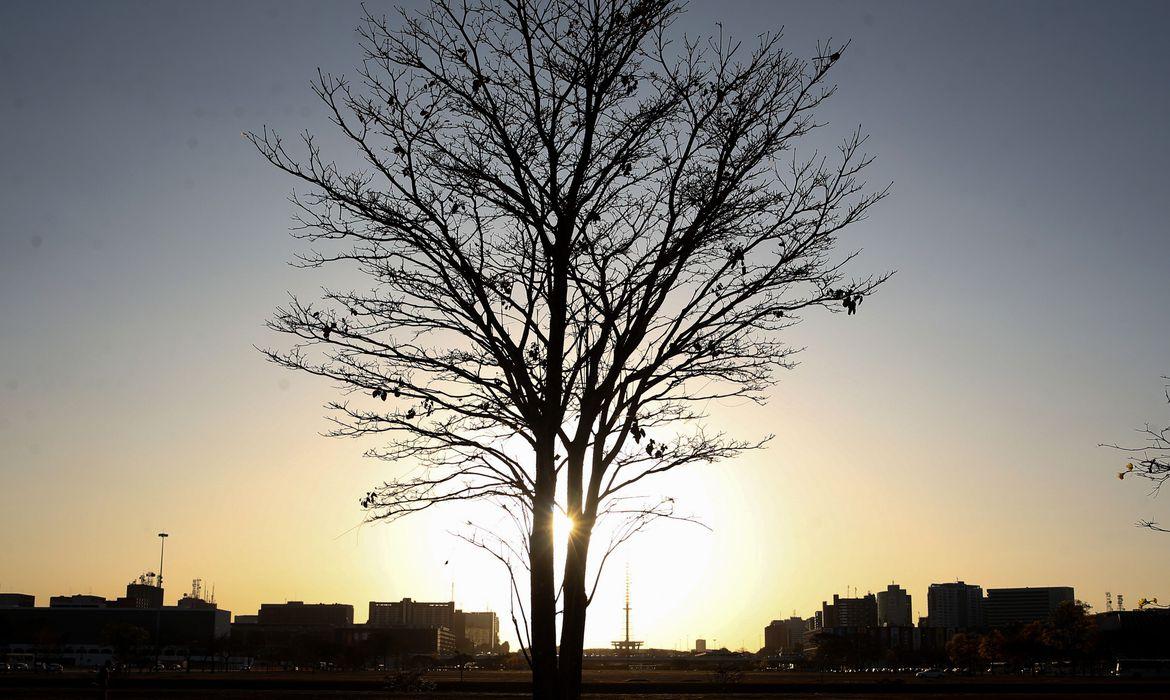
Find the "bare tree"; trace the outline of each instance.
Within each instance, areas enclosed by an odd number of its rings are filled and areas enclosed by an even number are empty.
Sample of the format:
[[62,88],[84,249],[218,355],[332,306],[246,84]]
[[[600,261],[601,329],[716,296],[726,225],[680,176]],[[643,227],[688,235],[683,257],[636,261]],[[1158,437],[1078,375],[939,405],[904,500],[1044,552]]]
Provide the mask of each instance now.
[[[1124,469],[1118,472],[1118,478],[1123,479],[1128,476],[1141,478],[1152,482],[1151,495],[1156,496],[1162,487],[1170,478],[1170,425],[1158,428],[1148,423],[1142,428],[1138,429],[1147,443],[1139,446],[1124,446],[1115,444],[1101,445],[1133,454],[1134,458],[1125,465]],[[1143,519],[1138,521],[1136,525],[1160,532],[1170,532],[1170,530],[1157,522]],[[1170,383],[1164,387],[1164,395],[1170,404]],[[1170,382],[1170,375],[1162,379]]]
[[[270,328],[293,338],[290,348],[266,351],[273,362],[335,381],[347,396],[330,404],[337,436],[389,438],[373,456],[422,465],[371,490],[361,501],[372,519],[391,519],[447,503],[487,499],[503,506],[524,535],[519,542],[475,528],[466,537],[508,562],[520,557],[527,568],[527,608],[514,570],[511,589],[522,609],[515,624],[533,671],[535,696],[578,697],[586,610],[603,560],[619,544],[654,518],[676,516],[671,498],[636,500],[628,496],[649,478],[683,466],[725,459],[764,444],[703,430],[704,405],[734,396],[763,403],[776,370],[789,367],[793,351],[778,336],[815,306],[852,314],[885,275],[847,280],[842,268],[855,254],[836,254],[838,234],[885,196],[886,189],[869,191],[860,175],[870,162],[855,131],[832,156],[797,151],[798,142],[819,126],[814,111],[835,91],[827,77],[845,47],[826,44],[808,61],[784,51],[778,34],[764,34],[750,47],[718,35],[706,40],[672,37],[671,26],[682,6],[670,0],[443,0],[393,19],[367,12],[359,29],[365,59],[354,82],[322,72],[312,86],[361,163],[346,168],[326,155],[313,134],[302,133],[296,156],[276,132],[245,134],[271,164],[308,184],[307,192],[294,195],[299,236],[314,245],[298,259],[306,268],[347,263],[366,275],[368,289],[327,291],[315,305],[293,298],[271,318]],[[560,587],[554,571],[553,509],[561,509],[573,522]],[[612,539],[590,567],[591,537],[602,519],[617,520]]]

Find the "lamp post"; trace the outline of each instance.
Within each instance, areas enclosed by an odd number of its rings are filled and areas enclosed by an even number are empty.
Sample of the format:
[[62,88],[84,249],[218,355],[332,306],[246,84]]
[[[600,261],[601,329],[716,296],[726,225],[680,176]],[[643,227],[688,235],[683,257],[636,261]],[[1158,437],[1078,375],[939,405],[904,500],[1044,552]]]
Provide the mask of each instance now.
[[163,587],[163,565],[165,550],[165,541],[169,534],[165,532],[161,532],[157,534],[160,539],[160,562],[157,583],[160,590],[160,603],[156,613],[155,639],[156,643],[156,657],[155,670],[157,670],[159,665],[161,650],[161,642],[160,635],[162,606],[164,602],[163,597],[164,592]]
[[158,577],[158,587],[161,589],[163,585],[163,563],[165,551],[165,539],[170,535],[164,531],[157,534],[160,539],[160,561]]

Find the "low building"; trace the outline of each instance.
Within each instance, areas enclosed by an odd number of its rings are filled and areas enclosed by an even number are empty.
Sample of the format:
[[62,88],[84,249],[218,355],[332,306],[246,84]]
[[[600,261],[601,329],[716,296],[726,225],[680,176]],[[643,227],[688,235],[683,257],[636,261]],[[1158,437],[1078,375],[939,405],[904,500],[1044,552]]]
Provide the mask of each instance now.
[[1111,657],[1126,659],[1170,659],[1170,609],[1148,608],[1146,609],[1104,612],[1093,615],[1099,634],[1099,649]]
[[1074,589],[1070,587],[1026,587],[1022,588],[1008,588],[988,589],[985,605],[985,617],[987,626],[994,628],[1005,628],[1023,625],[1036,621],[1043,621],[1048,619],[1061,603],[1074,601]]
[[353,605],[334,603],[305,603],[301,601],[290,601],[283,603],[263,603],[256,616],[239,615],[231,625],[232,644],[267,663],[314,664],[334,655],[345,644],[346,630],[353,628]]
[[91,595],[79,595],[59,596],[52,596],[50,599],[49,607],[54,608],[100,608],[107,607],[109,602],[103,597]]
[[495,650],[499,645],[499,617],[493,612],[467,612],[456,609],[454,601],[438,602],[424,602],[405,598],[400,601],[373,601],[369,602],[368,626],[384,628],[445,629],[453,636],[457,648],[464,651]]
[[327,627],[340,627],[353,625],[353,606],[346,604],[306,604],[302,601],[289,601],[285,603],[263,603],[259,609],[257,622],[262,625],[284,626]]
[[201,598],[190,596],[185,596],[177,600],[176,607],[183,609],[214,609],[217,607],[216,603]]
[[427,656],[435,658],[449,657],[457,652],[456,640],[447,627],[376,627],[366,624],[341,629],[341,643],[347,647],[360,649],[365,657],[371,660],[379,660],[385,663],[392,659],[400,659],[407,656]]
[[35,606],[35,596],[27,594],[17,593],[0,593],[0,608],[31,608]]
[[92,653],[92,647],[111,653],[122,630],[133,629],[134,633],[123,637],[138,639],[141,646],[153,649],[157,647],[176,649],[209,648],[230,634],[230,612],[225,610],[187,610],[171,607],[153,609],[106,607],[67,607],[0,608],[0,647],[14,648],[34,647],[49,655],[63,656],[78,653]]

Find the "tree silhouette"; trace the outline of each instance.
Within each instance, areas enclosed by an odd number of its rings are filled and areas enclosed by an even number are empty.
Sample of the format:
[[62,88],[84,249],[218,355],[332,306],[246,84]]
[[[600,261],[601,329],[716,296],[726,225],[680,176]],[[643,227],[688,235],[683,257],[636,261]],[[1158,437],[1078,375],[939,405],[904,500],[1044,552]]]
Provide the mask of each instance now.
[[1044,631],[1044,642],[1051,650],[1053,656],[1062,660],[1067,660],[1079,666],[1084,664],[1090,659],[1097,644],[1097,625],[1094,618],[1089,611],[1091,606],[1081,601],[1064,601],[1058,606],[1049,619]]
[[[1153,482],[1152,495],[1157,495],[1162,487],[1170,478],[1170,425],[1158,428],[1148,423],[1138,431],[1144,436],[1147,444],[1139,446],[1123,446],[1115,444],[1101,445],[1133,454],[1137,457],[1128,462],[1118,474],[1118,479],[1123,479],[1127,476],[1138,477]],[[1162,532],[1170,532],[1170,530],[1157,522],[1143,519],[1138,521],[1139,526]],[[1170,404],[1170,384],[1163,388],[1166,399]],[[1170,381],[1170,377],[1163,377],[1165,381]]]
[[[827,79],[844,46],[825,45],[808,61],[783,50],[778,34],[762,34],[751,47],[718,35],[704,40],[671,35],[682,4],[665,0],[434,2],[420,12],[400,11],[395,20],[367,12],[359,29],[365,57],[356,81],[320,72],[313,86],[346,144],[347,165],[326,155],[316,136],[304,132],[296,149],[271,130],[245,134],[270,163],[305,183],[308,191],[293,195],[299,236],[312,244],[297,260],[308,268],[347,263],[367,277],[365,290],[328,289],[315,305],[293,297],[269,322],[292,346],[264,352],[277,364],[334,380],[349,397],[329,403],[338,437],[384,436],[388,444],[369,453],[388,461],[410,460],[420,468],[373,488],[361,501],[371,519],[391,519],[454,501],[491,500],[506,509],[522,536],[519,540],[473,527],[464,537],[490,551],[510,568],[515,625],[541,697],[577,697],[586,609],[608,554],[654,518],[679,517],[670,498],[632,498],[631,486],[684,465],[716,461],[759,447],[768,439],[737,439],[703,430],[704,405],[733,396],[763,403],[776,370],[790,366],[792,351],[778,336],[815,306],[852,314],[885,275],[847,280],[842,268],[854,255],[835,252],[840,231],[861,220],[887,190],[869,191],[860,175],[869,162],[858,130],[832,156],[796,150],[802,139],[819,126],[813,112],[835,91]],[[558,508],[573,520],[560,588],[554,570],[553,514]],[[613,534],[589,564],[592,533],[603,519]],[[516,566],[527,568],[527,607]],[[558,658],[557,605],[562,615]]]
[[948,658],[957,665],[969,670],[975,668],[980,659],[981,649],[981,640],[978,634],[961,632],[956,634],[947,642],[945,647]]
[[103,644],[112,647],[115,659],[119,665],[129,664],[132,659],[138,660],[151,638],[150,633],[141,627],[124,623],[116,623],[105,626],[102,630],[101,637]]

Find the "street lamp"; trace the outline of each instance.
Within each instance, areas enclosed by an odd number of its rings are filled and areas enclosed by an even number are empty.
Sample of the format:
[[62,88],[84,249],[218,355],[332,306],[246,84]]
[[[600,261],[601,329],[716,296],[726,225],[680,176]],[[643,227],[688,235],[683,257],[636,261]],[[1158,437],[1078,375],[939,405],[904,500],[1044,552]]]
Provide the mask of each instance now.
[[160,561],[158,577],[158,585],[161,590],[163,584],[163,561],[165,550],[165,539],[170,535],[165,532],[161,532],[157,534],[160,539]]
[[155,637],[156,649],[155,670],[157,670],[159,665],[161,650],[161,641],[160,637],[161,625],[161,609],[165,601],[163,599],[164,592],[163,587],[163,563],[165,551],[165,541],[169,534],[165,532],[161,532],[157,534],[160,539],[160,562],[157,582],[160,590],[160,600],[159,607],[156,611]]

